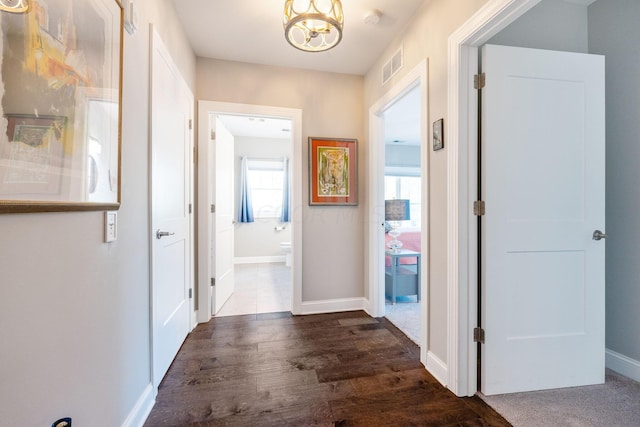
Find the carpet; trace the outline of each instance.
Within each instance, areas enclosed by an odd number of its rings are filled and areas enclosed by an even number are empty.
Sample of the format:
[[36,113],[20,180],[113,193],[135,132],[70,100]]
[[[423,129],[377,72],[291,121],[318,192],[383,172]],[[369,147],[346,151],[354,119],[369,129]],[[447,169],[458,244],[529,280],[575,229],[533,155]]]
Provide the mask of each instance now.
[[599,427],[603,426],[634,427],[640,426],[640,383],[609,370],[605,372],[605,384],[589,386],[491,396],[479,396],[516,427],[541,427],[554,426]]

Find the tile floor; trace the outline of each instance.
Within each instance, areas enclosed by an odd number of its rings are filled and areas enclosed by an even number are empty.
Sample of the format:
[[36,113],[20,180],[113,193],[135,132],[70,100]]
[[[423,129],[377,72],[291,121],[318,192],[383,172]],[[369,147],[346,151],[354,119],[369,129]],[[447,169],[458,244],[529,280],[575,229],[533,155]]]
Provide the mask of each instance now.
[[249,314],[291,311],[291,269],[286,267],[284,263],[266,263],[262,264],[240,264],[235,266],[235,292],[224,305],[216,316],[218,317]]

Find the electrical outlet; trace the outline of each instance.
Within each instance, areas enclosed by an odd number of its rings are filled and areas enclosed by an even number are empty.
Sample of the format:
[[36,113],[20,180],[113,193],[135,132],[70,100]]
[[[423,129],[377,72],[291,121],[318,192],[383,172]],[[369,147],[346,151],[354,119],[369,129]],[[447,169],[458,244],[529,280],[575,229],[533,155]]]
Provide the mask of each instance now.
[[52,427],[71,427],[72,423],[72,418],[70,417],[66,417],[55,421],[52,425]]

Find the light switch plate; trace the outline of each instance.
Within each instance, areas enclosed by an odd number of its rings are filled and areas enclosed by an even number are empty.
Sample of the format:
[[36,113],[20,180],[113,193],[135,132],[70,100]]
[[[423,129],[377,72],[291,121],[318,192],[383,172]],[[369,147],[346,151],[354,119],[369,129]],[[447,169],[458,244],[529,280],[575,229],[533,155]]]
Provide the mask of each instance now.
[[109,212],[105,212],[105,223],[104,238],[106,243],[114,241],[117,239],[117,212],[107,211]]

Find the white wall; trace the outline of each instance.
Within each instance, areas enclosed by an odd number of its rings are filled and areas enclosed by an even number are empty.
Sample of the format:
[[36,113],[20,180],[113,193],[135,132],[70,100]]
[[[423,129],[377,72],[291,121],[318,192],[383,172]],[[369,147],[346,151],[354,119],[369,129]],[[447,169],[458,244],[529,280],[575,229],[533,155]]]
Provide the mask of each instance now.
[[385,144],[385,166],[397,166],[420,167],[420,146],[408,146],[389,144]]
[[[235,230],[235,258],[284,256],[279,243],[291,241],[291,224],[285,224],[285,230],[276,231],[275,227],[283,225],[278,218],[256,218],[254,223],[236,223]],[[236,219],[240,197],[240,180],[241,160],[242,156],[270,159],[280,159],[284,157],[291,158],[289,139],[254,138],[244,137],[235,137],[235,155],[236,159],[235,166],[235,183]]]
[[364,207],[366,203],[364,179],[366,168],[365,163],[359,158],[359,206],[308,206],[308,137],[357,138],[360,142],[359,155],[366,142],[363,137],[363,78],[359,76],[269,66],[202,58],[197,59],[197,98],[201,100],[297,108],[302,110],[302,140],[293,142],[302,145],[303,158],[295,160],[302,162],[302,176],[293,176],[292,180],[303,180],[303,196],[292,208],[293,217],[303,220],[302,302],[319,301],[362,297],[364,293],[363,251]]
[[[443,117],[447,123],[447,81],[448,77],[447,46],[448,37],[487,1],[485,0],[427,0],[418,11],[414,19],[405,32],[394,39],[381,57],[365,76],[365,110],[367,115],[370,107],[374,104],[396,83],[426,57],[429,61],[429,122],[426,128],[431,129],[431,122]],[[429,176],[425,177],[429,185],[429,214],[430,224],[428,274],[430,286],[428,297],[429,305],[428,333],[429,339],[427,350],[446,363],[447,357],[447,217],[447,145],[445,140],[445,148],[436,152],[427,147],[429,160]],[[404,67],[386,86],[381,86],[381,67],[402,44],[404,51]],[[368,150],[366,145],[361,152],[361,164],[368,164]],[[369,191],[363,185],[360,191]],[[365,125],[368,129],[368,116]]]
[[150,383],[149,312],[148,131],[148,92],[149,22],[154,22],[189,84],[193,87],[195,80],[195,58],[175,17],[170,0],[136,0],[139,16],[139,31],[134,37],[125,33],[122,156],[122,205],[118,215],[118,240],[110,244],[103,243],[103,212],[95,212],[0,215],[0,425],[46,426],[64,416],[71,416],[77,426],[117,426],[124,422]]
[[588,8],[589,30],[589,52],[596,54],[604,54],[606,58],[606,113],[607,133],[606,166],[607,170],[606,183],[606,231],[608,235],[606,252],[606,345],[608,349],[635,361],[635,366],[629,364],[623,373],[640,381],[640,264],[638,260],[640,252],[640,222],[637,217],[640,210],[640,196],[637,191],[640,180],[640,169],[637,164],[640,157],[640,121],[637,116],[640,111],[640,86],[637,81],[640,74],[640,27],[637,22],[640,17],[640,3],[636,0],[599,0]]

